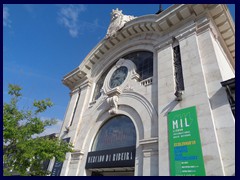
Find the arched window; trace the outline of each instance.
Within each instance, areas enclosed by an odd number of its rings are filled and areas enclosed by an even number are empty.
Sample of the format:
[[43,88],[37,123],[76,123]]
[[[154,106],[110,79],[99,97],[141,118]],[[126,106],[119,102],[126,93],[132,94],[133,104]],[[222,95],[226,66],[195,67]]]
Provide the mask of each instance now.
[[92,151],[98,151],[110,149],[120,148],[124,147],[135,146],[136,144],[136,134],[135,127],[133,123],[130,118],[124,115],[120,115],[112,118],[105,123],[101,128],[96,136],[92,147]]
[[101,89],[103,85],[105,78],[108,72],[109,71],[105,71],[101,77],[99,79],[96,84],[93,96],[93,100],[97,100],[101,95]]

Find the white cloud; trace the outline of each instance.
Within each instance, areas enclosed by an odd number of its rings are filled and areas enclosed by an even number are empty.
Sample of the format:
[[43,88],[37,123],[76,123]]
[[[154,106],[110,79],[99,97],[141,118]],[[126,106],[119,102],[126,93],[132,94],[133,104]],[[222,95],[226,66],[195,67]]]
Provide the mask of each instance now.
[[79,29],[78,22],[79,15],[80,13],[85,11],[86,10],[86,6],[84,5],[67,5],[69,6],[62,7],[60,10],[58,19],[60,24],[61,24],[66,28],[67,28],[69,32],[72,37],[77,37],[79,33]]
[[[63,121],[59,119],[55,119],[57,120],[57,123],[54,125],[47,127],[44,132],[38,135],[38,136],[42,136],[49,135],[55,133],[60,133],[61,128]],[[42,120],[46,120],[48,118],[42,118]]]
[[10,14],[9,13],[9,9],[7,7],[3,7],[3,26],[7,27],[11,27],[10,23],[11,25],[11,22],[9,18]]

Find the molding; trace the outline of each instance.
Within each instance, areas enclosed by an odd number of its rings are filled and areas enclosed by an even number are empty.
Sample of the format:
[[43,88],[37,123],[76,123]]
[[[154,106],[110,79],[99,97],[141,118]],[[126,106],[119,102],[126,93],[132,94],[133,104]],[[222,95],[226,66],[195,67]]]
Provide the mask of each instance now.
[[212,27],[211,28],[211,23],[209,19],[205,17],[201,19],[197,22],[196,31],[197,35],[201,34],[207,31],[208,29],[209,31]]
[[175,36],[175,37],[179,42],[184,39],[196,33],[196,24],[192,24],[190,25],[183,30],[185,31],[180,34]]
[[71,96],[76,93],[78,92],[79,94],[81,89],[79,87],[77,88],[76,88],[69,93],[70,95]]
[[143,139],[139,140],[139,145],[146,145],[158,143],[158,137],[154,137],[154,138]]
[[172,45],[173,41],[172,37],[168,37],[168,38],[163,40],[158,44],[154,46],[154,48],[156,51],[160,51],[166,48],[167,48]]
[[89,80],[88,80],[84,82],[79,86],[80,90],[84,89],[91,86],[92,82]]
[[145,158],[150,157],[152,157],[154,155],[158,155],[158,151],[157,150],[153,150],[149,149],[147,150],[143,150],[143,155]]
[[120,90],[118,86],[113,89],[107,92],[106,95],[110,97],[113,96],[119,96],[117,95],[121,94],[122,91]]
[[78,164],[84,154],[81,150],[77,150],[74,152],[72,152],[70,158],[71,156],[70,163],[71,164]]
[[144,106],[149,116],[149,118],[150,116],[153,121],[155,117],[153,116],[156,115],[157,120],[158,118],[158,114],[156,110],[152,104],[142,95],[136,92],[132,91],[127,91],[129,92],[126,92],[120,95],[120,97],[128,97],[134,99],[135,99]]

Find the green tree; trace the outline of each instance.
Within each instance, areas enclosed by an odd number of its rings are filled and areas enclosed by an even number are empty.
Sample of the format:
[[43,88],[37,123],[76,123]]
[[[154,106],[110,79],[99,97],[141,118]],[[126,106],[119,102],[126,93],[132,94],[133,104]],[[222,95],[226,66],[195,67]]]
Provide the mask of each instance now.
[[39,118],[39,114],[45,111],[54,104],[48,99],[33,102],[33,107],[29,110],[19,109],[18,104],[22,96],[21,91],[22,88],[19,86],[10,84],[8,93],[11,97],[10,103],[4,103],[3,110],[3,149],[4,171],[4,175],[10,175],[9,172],[16,172],[21,175],[26,176],[34,176],[32,175],[43,176],[51,173],[43,169],[43,162],[51,159],[54,157],[59,161],[64,161],[66,152],[72,152],[72,145],[56,138],[42,137],[38,137],[36,136],[44,131],[47,126],[55,125],[56,120],[52,119],[43,121]]

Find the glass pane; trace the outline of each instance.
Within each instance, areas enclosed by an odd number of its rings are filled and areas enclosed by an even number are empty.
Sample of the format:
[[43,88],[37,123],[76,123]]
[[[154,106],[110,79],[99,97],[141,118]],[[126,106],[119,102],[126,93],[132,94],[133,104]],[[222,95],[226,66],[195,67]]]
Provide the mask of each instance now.
[[134,125],[129,117],[123,115],[114,117],[108,121],[102,126],[95,139],[93,144],[92,151],[97,151],[111,149],[118,148],[122,147],[135,146],[136,142],[136,133]]
[[[127,59],[134,61],[133,62],[137,68],[137,72],[140,76],[141,80],[143,80],[153,76],[153,72],[151,67],[153,67],[153,54],[152,52],[144,51],[137,51],[139,52],[134,52],[127,55],[122,58]],[[146,70],[150,70],[148,69],[152,70],[147,73],[146,72]],[[145,72],[143,72],[144,70]]]

